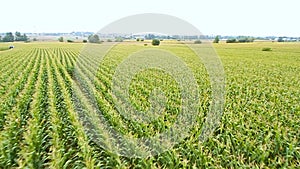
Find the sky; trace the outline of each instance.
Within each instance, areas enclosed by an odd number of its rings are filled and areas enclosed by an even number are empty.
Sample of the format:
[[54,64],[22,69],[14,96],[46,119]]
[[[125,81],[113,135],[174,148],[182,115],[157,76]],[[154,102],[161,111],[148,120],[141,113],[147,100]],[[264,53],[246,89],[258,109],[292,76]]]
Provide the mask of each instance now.
[[61,32],[84,31],[96,32],[105,26],[117,20],[127,16],[145,13],[158,13],[171,15],[182,19],[190,23],[199,29],[204,35],[230,35],[237,36],[241,35],[254,36],[291,36],[300,37],[300,0],[201,0],[107,0],[84,0],[82,1],[70,0],[4,0],[0,2],[0,32],[16,32],[14,31],[39,33],[46,32]]

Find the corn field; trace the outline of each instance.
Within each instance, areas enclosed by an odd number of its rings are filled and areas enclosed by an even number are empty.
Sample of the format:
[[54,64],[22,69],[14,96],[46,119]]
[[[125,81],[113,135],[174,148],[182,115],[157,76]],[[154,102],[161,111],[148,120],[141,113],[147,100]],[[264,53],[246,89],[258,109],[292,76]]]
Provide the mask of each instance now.
[[[109,151],[101,145],[110,145],[108,131],[99,119],[93,118],[99,115],[114,131],[134,138],[147,137],[152,137],[169,129],[176,120],[181,104],[180,88],[171,75],[157,69],[151,69],[140,72],[133,78],[129,87],[129,97],[133,107],[137,110],[147,112],[156,98],[151,98],[151,94],[157,86],[164,94],[165,103],[160,114],[148,123],[131,120],[120,114],[115,105],[112,88],[113,78],[118,66],[129,54],[144,48],[154,48],[150,45],[146,46],[138,43],[132,45],[125,42],[111,48],[110,52],[105,55],[100,65],[96,64],[94,56],[98,47],[106,44],[92,45],[87,52],[81,52],[84,48],[83,44],[53,43],[15,43],[15,49],[0,51],[0,168],[300,168],[300,43],[266,43],[268,42],[245,44],[214,44],[215,49],[222,61],[226,75],[226,100],[222,117],[219,125],[211,136],[205,142],[199,142],[199,138],[205,117],[208,113],[211,102],[211,91],[209,77],[204,66],[194,53],[184,45],[163,43],[158,48],[178,54],[191,70],[197,83],[199,99],[196,106],[198,111],[196,120],[197,124],[190,129],[190,135],[177,143],[168,150],[146,158],[138,158],[119,155]],[[261,51],[265,47],[271,47],[272,51]]]

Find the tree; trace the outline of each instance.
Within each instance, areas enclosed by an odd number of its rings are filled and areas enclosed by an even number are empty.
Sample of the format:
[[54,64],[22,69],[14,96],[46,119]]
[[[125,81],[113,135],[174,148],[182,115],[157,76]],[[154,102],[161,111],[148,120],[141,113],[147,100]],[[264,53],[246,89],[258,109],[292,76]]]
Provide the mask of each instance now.
[[15,41],[22,41],[22,36],[20,32],[15,32]]
[[15,34],[16,37],[21,37],[21,33],[17,31]]
[[58,38],[59,43],[60,42],[64,42],[64,41],[63,37],[59,37],[61,38]]
[[15,41],[26,41],[24,42],[28,41],[28,36],[27,38],[26,34],[23,34],[23,36],[20,32],[16,31],[18,32],[15,32]]
[[235,39],[229,39],[225,41],[227,42],[225,43],[236,43],[238,41]]
[[284,39],[281,37],[279,37],[277,41],[280,42],[284,42]]
[[98,35],[96,34],[92,35],[91,34],[88,38],[88,41],[91,43],[100,43],[100,39]]
[[5,36],[4,36],[2,41],[5,42],[13,42],[14,41],[14,37],[12,33],[13,32],[8,32],[8,34],[7,32]]
[[220,41],[219,36],[216,36],[213,42],[214,43],[219,43],[219,39]]
[[155,46],[159,46],[160,44],[160,40],[156,39],[153,39],[152,41],[152,45]]
[[26,42],[30,40],[29,39],[25,33],[24,33],[22,37],[23,39],[22,40]]
[[238,39],[239,44],[240,43],[245,43],[252,42],[255,40],[253,39],[255,38],[251,37],[240,36]]

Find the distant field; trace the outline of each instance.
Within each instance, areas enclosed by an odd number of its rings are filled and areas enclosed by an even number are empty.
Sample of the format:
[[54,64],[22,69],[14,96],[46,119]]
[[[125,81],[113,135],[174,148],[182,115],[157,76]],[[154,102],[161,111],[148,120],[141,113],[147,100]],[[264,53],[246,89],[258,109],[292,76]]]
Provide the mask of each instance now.
[[[149,98],[152,90],[158,85],[166,94],[166,107],[159,118],[147,125],[126,119],[119,115],[114,105],[111,93],[111,87],[112,77],[118,65],[126,58],[129,53],[146,48],[153,48],[150,44],[143,46],[148,42],[134,43],[124,42],[114,47],[106,56],[100,65],[95,65],[93,55],[97,50],[97,44],[89,54],[78,57],[85,44],[76,43],[72,44],[64,43],[16,43],[13,50],[1,51],[10,44],[0,44],[0,168],[10,168],[14,167],[27,168],[139,168],[300,168],[300,43],[284,43],[260,42],[240,44],[213,44],[222,61],[226,75],[226,99],[225,108],[220,125],[211,137],[205,143],[199,143],[198,138],[204,118],[208,111],[211,102],[209,78],[202,63],[190,49],[183,45],[163,41],[158,48],[168,50],[178,55],[194,73],[198,85],[199,97],[199,125],[195,126],[191,132],[191,136],[164,153],[145,159],[137,159],[117,156],[100,147],[89,133],[85,132],[80,116],[84,109],[90,111],[88,103],[84,97],[89,95],[88,91],[81,91],[76,85],[82,81],[89,85],[89,89],[95,94],[96,104],[108,123],[118,132],[129,135],[135,138],[154,135],[170,128],[176,118],[178,110],[181,104],[178,86],[172,77],[159,70],[143,71],[136,75],[131,84],[130,93],[131,100],[136,109],[146,111],[150,106]],[[262,51],[263,48],[271,48],[271,51]],[[93,132],[102,134],[100,129]],[[74,70],[76,63],[78,69]]]

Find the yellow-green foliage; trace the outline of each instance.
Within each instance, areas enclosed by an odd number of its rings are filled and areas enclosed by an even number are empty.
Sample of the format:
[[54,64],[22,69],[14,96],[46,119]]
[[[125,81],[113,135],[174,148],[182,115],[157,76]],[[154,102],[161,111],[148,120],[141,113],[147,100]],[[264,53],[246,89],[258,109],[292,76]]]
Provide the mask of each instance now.
[[[144,48],[154,48],[140,44],[135,44],[124,42],[113,48],[106,56],[100,65],[95,65],[92,53],[97,52],[97,46],[106,44],[90,44],[91,54],[79,57],[83,44],[40,43],[26,44],[17,44],[15,49],[0,53],[0,168],[10,168],[14,167],[27,168],[167,168],[296,168],[300,166],[300,54],[300,43],[270,43],[266,42],[246,44],[214,44],[216,51],[222,60],[226,75],[226,99],[225,108],[220,125],[209,139],[203,143],[198,143],[198,137],[201,132],[201,126],[211,103],[209,77],[200,59],[185,45],[165,42],[157,48],[168,50],[179,56],[193,72],[199,88],[199,112],[198,125],[193,128],[190,136],[164,153],[145,159],[136,159],[116,156],[97,145],[96,141],[85,129],[80,116],[86,113],[93,113],[83,111],[92,109],[91,104],[85,97],[86,94],[95,94],[98,107],[103,115],[111,126],[121,133],[131,135],[135,137],[152,136],[171,127],[175,120],[180,106],[180,90],[172,77],[160,70],[154,69],[146,70],[139,73],[133,78],[130,88],[130,98],[135,108],[144,111],[150,108],[149,96],[152,90],[158,86],[165,92],[167,98],[165,111],[151,124],[143,124],[123,118],[118,112],[114,106],[111,94],[112,77],[118,65],[131,53]],[[84,80],[93,93],[87,93],[75,85]],[[272,48],[272,52],[265,52],[261,50],[266,47]],[[79,69],[74,72],[75,63]],[[93,123],[97,123],[97,119],[92,119]],[[102,132],[100,126],[96,132]]]

